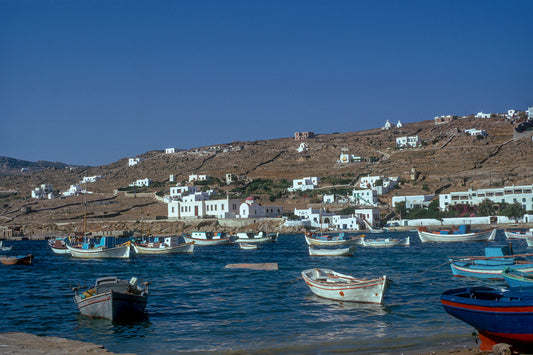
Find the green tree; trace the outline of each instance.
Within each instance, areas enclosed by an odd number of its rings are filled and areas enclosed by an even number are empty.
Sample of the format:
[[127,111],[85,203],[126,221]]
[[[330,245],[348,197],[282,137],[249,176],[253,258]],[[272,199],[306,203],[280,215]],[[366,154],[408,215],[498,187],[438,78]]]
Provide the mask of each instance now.
[[405,217],[407,214],[406,202],[405,201],[401,201],[397,203],[395,209],[396,214],[400,216],[400,218]]
[[526,211],[525,210],[522,205],[517,202],[515,202],[515,203],[507,205],[506,207],[501,210],[500,214],[509,218],[516,220],[524,215]]
[[482,216],[488,216],[495,215],[496,213],[496,207],[493,201],[487,198],[486,197],[477,207],[477,215]]

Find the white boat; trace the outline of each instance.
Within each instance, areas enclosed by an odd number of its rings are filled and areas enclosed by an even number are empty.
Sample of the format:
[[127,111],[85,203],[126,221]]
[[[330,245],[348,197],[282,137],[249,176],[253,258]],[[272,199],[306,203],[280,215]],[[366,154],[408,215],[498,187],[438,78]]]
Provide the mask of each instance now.
[[340,248],[322,248],[318,247],[318,248],[312,245],[311,244],[308,248],[310,257],[311,256],[354,256],[355,246],[351,246]]
[[533,238],[527,238],[525,239],[527,243],[528,248],[529,247],[533,247]]
[[176,253],[193,253],[194,247],[195,242],[179,243],[179,237],[175,236],[170,236],[168,237],[148,237],[143,240],[132,243],[132,245],[136,254],[147,255],[173,254]]
[[533,228],[531,228],[527,231],[514,230],[512,231],[504,230],[504,233],[507,239],[524,239],[533,238]]
[[384,238],[370,239],[362,238],[362,245],[366,247],[381,247],[404,246],[409,246],[410,244],[410,237],[406,237],[408,238],[402,239]]
[[3,241],[0,241],[0,251],[10,251],[12,248],[12,246],[5,246],[3,245]]
[[80,258],[130,258],[130,250],[131,246],[129,241],[117,246],[116,243],[115,237],[100,237],[97,244],[94,242],[85,238],[85,241],[76,245],[67,244],[67,247],[73,257]]
[[254,250],[258,249],[258,243],[249,243],[242,242],[238,243],[240,249],[247,250]]
[[259,243],[270,242],[274,241],[274,239],[275,235],[268,235],[264,232],[260,231],[262,232],[254,233],[248,233],[240,232],[235,235],[236,239],[233,241],[236,243]]
[[189,235],[183,234],[183,237],[186,242],[195,242],[195,245],[199,246],[212,245],[216,245],[229,244],[233,241],[233,237],[222,232],[209,232],[195,231]]
[[71,253],[67,247],[66,238],[62,238],[56,237],[56,238],[49,240],[49,246],[53,253],[62,255],[69,254]]
[[434,232],[427,231],[425,227],[418,228],[418,234],[420,238],[421,242],[459,242],[482,241],[491,241],[495,240],[497,229],[491,229],[480,232],[470,232],[468,226],[462,225],[456,230],[448,230],[432,231]]
[[370,280],[358,279],[351,276],[342,274],[329,269],[320,269],[316,268],[306,270],[301,273],[302,277],[313,293],[320,297],[341,301],[343,301],[382,304],[385,291],[391,281],[385,276]]
[[304,235],[308,245],[329,246],[333,246],[352,245],[361,244],[361,240],[365,235],[355,236],[349,236],[342,233],[336,235],[326,234],[322,234],[316,235],[312,233],[307,233]]

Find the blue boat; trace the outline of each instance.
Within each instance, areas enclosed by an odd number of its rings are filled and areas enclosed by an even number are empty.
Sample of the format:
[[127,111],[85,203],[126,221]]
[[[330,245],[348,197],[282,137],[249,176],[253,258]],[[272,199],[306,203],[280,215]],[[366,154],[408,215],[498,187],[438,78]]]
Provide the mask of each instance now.
[[485,247],[485,256],[472,257],[454,258],[450,259],[450,265],[454,276],[459,277],[471,277],[485,279],[503,280],[502,272],[507,266],[523,272],[533,272],[533,263],[523,259],[523,256],[532,254],[514,255],[512,254],[510,246],[506,245],[494,245]]
[[506,289],[498,289],[486,287],[471,287],[448,290],[443,293],[440,298],[445,311],[451,315],[474,327],[478,331],[481,342],[480,351],[491,351],[493,346],[498,343],[506,343],[512,345],[514,351],[529,353],[533,347],[533,291]]
[[502,272],[503,277],[509,287],[525,288],[526,287],[533,287],[533,274],[521,271],[514,268],[506,267]]

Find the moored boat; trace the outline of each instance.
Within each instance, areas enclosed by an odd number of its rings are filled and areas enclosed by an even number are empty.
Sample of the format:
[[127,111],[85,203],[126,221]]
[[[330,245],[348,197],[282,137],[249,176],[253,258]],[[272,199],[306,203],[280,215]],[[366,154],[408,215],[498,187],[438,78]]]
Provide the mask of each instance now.
[[533,239],[533,228],[530,228],[530,229],[526,231],[518,230],[504,230],[504,233],[507,239],[529,239],[527,238]]
[[56,238],[49,240],[49,246],[53,253],[58,254],[69,254],[70,252],[67,246],[66,238],[60,238],[56,237]]
[[216,245],[231,244],[233,237],[223,232],[211,232],[195,231],[189,235],[183,234],[183,237],[186,242],[193,242],[194,240],[196,246]]
[[310,256],[354,256],[355,246],[341,247],[332,248],[330,247],[317,247],[309,244],[308,250]]
[[0,251],[10,251],[12,248],[12,246],[5,246],[3,245],[3,241],[0,241]]
[[304,234],[307,245],[329,246],[352,245],[361,244],[361,241],[364,235],[356,236],[350,236],[344,233],[341,233],[337,235],[327,234],[321,234],[308,233]]
[[512,345],[514,351],[529,353],[533,347],[533,293],[524,290],[504,289],[498,289],[487,287],[470,287],[449,290],[442,293],[440,300],[447,313],[474,327],[478,331],[481,342],[480,351],[492,351],[493,344],[504,343]]
[[276,235],[271,234],[267,234],[261,231],[257,233],[252,233],[240,232],[235,235],[234,243],[259,243],[270,242],[274,241],[274,239]]
[[462,225],[455,229],[447,229],[436,231],[429,231],[424,227],[419,227],[417,231],[421,242],[459,242],[482,241],[493,241],[496,236],[496,228],[478,232],[470,232],[470,225]]
[[252,243],[240,242],[242,243],[238,243],[240,249],[247,250],[254,250],[258,249],[258,243]]
[[533,263],[524,259],[525,256],[531,256],[532,254],[527,254],[513,255],[509,246],[494,245],[485,247],[485,256],[477,256],[453,258],[449,260],[453,275],[457,277],[471,277],[485,279],[492,279],[499,280],[503,279],[502,271],[507,267],[511,267],[522,272],[533,272]]
[[130,256],[131,243],[128,241],[120,245],[116,245],[116,237],[109,237],[105,236],[91,240],[85,237],[83,242],[73,245],[67,244],[67,248],[72,256],[78,258],[129,258]]
[[383,304],[384,293],[391,281],[385,276],[369,280],[355,278],[351,276],[342,274],[329,269],[320,269],[316,268],[306,270],[301,273],[302,277],[313,293],[320,297],[341,301]]
[[179,237],[175,236],[171,236],[169,237],[147,237],[142,240],[133,242],[132,245],[136,254],[145,255],[159,255],[163,254],[186,253],[194,253],[194,246],[195,242],[179,243]]
[[32,262],[33,257],[32,253],[24,256],[0,256],[0,263],[4,264],[5,265],[30,265]]
[[368,247],[381,247],[404,246],[409,246],[410,244],[410,237],[406,237],[408,238],[402,239],[384,238],[370,239],[362,238],[361,242],[363,246]]
[[136,278],[132,278],[129,282],[113,276],[97,278],[94,287],[79,295],[79,287],[74,289],[75,293],[74,300],[81,314],[91,317],[108,319],[114,321],[121,321],[142,319],[146,317],[145,310],[149,294],[148,289],[148,283],[143,283],[143,287],[139,286]]
[[509,287],[533,287],[533,273],[524,272],[510,267],[506,267],[502,272],[502,276]]

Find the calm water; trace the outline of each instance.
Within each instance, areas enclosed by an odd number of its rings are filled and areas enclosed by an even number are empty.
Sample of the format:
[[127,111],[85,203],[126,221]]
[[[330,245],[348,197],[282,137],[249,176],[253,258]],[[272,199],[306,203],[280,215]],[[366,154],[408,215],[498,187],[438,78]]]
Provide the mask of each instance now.
[[[250,352],[268,349],[270,353],[329,353],[333,352],[386,353],[414,352],[418,349],[437,349],[461,342],[474,346],[471,327],[445,313],[440,304],[439,295],[446,289],[482,283],[481,281],[453,278],[447,261],[449,256],[483,255],[484,243],[421,244],[415,232],[382,234],[374,236],[411,237],[411,247],[367,248],[358,246],[354,257],[309,257],[303,235],[280,235],[278,243],[262,244],[259,250],[241,250],[236,246],[196,247],[193,255],[154,256],[134,257],[129,260],[81,260],[54,254],[48,249],[45,241],[6,242],[15,248],[10,254],[34,254],[33,266],[0,266],[0,298],[2,306],[1,332],[17,331],[46,336],[57,336],[100,344],[114,352],[153,353],[245,351]],[[95,278],[114,274],[125,279],[135,276],[150,283],[151,294],[147,308],[149,320],[136,324],[119,324],[104,320],[93,320],[79,315],[72,298],[71,284],[93,285]],[[303,269],[324,267],[359,277],[374,277],[385,274],[394,281],[386,293],[384,306],[350,304],[325,300],[314,296],[299,276]],[[242,263],[278,262],[278,271],[259,271],[223,269],[227,263]],[[521,241],[513,244],[515,253],[527,251]],[[503,232],[498,231],[497,241],[504,241]]]

